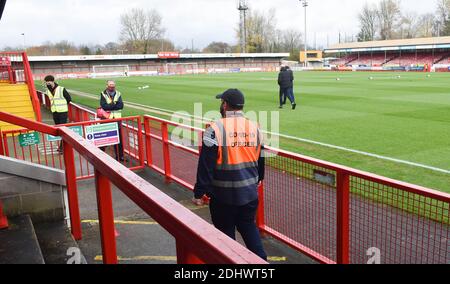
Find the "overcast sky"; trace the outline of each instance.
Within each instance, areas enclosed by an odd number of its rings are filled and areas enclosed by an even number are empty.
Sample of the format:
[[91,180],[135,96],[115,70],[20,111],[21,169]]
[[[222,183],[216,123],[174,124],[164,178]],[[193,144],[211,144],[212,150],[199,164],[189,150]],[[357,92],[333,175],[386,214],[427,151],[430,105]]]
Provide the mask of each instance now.
[[[76,44],[104,44],[111,41],[117,41],[120,28],[120,14],[131,7],[154,8],[163,16],[163,25],[167,29],[166,36],[175,42],[176,46],[190,47],[192,38],[196,48],[202,48],[212,41],[223,41],[236,44],[235,31],[239,18],[235,0],[75,0],[7,0],[4,14],[0,24],[0,48],[7,46],[22,46],[24,37],[20,34],[25,33],[26,46],[38,44],[48,40],[53,41],[68,40]],[[333,44],[337,42],[339,33],[349,36],[358,32],[357,16],[365,2],[376,3],[380,0],[309,0],[308,17],[308,43],[312,45],[316,40],[319,45]],[[271,8],[276,8],[277,26],[281,28],[293,28],[304,29],[304,17],[303,10],[298,0],[249,0],[250,8],[262,11],[267,11]],[[420,13],[435,12],[436,0],[402,0],[402,5],[405,10]]]

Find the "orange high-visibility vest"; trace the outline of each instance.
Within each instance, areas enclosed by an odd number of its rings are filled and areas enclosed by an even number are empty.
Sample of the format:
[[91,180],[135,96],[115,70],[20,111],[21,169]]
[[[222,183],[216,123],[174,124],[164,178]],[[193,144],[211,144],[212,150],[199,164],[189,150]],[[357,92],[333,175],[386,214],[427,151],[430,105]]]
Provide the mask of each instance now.
[[256,185],[259,181],[258,170],[258,162],[261,152],[261,148],[262,140],[260,136],[260,132],[257,125],[240,114],[236,116],[222,119],[212,124],[211,127],[214,130],[218,144],[218,153],[213,186],[220,188],[230,188],[237,189]]

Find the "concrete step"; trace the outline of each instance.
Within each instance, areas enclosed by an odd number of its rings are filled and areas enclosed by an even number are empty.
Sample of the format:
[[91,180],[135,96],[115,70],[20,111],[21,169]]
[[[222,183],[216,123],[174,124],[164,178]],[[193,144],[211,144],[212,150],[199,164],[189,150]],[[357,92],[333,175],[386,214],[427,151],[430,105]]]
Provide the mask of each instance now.
[[87,264],[86,260],[77,243],[74,239],[64,221],[59,222],[35,224],[36,233],[46,264]]
[[30,97],[28,93],[21,93],[13,96],[9,96],[5,95],[4,96],[0,96],[0,103],[7,103],[12,102],[31,101]]
[[25,215],[13,218],[8,220],[10,225],[8,229],[0,230],[0,264],[44,264],[44,258],[37,239],[32,221],[29,215]]
[[18,107],[25,107],[32,106],[32,102],[29,100],[25,99],[15,101],[11,101],[7,102],[8,101],[2,102],[0,98],[0,102],[2,105],[2,109],[5,109],[1,111],[9,112],[6,110],[7,108]]
[[17,114],[15,113],[28,113],[31,107],[32,110],[32,106],[30,101],[27,105],[23,106],[12,104],[7,105],[9,106],[2,106],[2,111],[4,112]]
[[0,91],[10,91],[23,90],[27,90],[28,92],[28,86],[23,84],[11,84],[7,85],[5,84],[1,84],[0,87]]

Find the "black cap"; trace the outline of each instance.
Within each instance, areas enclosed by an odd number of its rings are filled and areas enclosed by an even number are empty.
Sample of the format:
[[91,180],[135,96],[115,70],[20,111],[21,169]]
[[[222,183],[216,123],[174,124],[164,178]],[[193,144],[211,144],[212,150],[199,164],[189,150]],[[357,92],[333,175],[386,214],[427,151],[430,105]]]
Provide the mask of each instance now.
[[229,89],[223,93],[216,96],[217,99],[222,99],[233,107],[243,107],[245,103],[245,100],[244,95],[240,90],[236,89]]

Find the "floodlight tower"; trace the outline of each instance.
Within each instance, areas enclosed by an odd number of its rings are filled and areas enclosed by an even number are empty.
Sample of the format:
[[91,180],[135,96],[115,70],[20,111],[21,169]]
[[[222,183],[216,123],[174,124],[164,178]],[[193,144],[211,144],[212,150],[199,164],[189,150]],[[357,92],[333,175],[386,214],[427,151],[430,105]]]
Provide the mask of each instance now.
[[304,8],[305,13],[304,11],[305,17],[304,15],[305,25],[304,38],[304,42],[305,60],[305,66],[307,66],[307,8],[309,5],[308,0],[299,0]]
[[246,0],[239,0],[238,3],[238,9],[240,13],[240,38],[241,52],[244,53],[246,52],[247,42],[247,32],[246,19],[247,11],[249,10],[248,1]]

